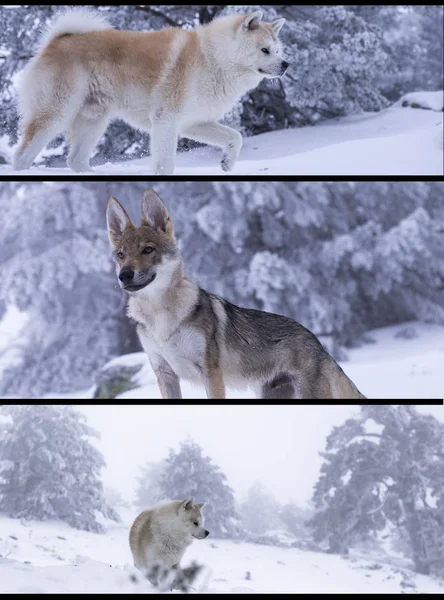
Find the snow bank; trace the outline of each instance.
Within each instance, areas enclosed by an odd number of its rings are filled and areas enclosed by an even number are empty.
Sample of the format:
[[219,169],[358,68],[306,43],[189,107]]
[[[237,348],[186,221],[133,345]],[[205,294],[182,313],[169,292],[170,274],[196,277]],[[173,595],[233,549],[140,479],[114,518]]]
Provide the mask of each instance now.
[[410,106],[408,107],[428,109],[440,112],[444,111],[444,90],[432,92],[414,92],[408,93],[401,97],[397,104],[403,107]]
[[[407,110],[398,103],[388,109],[377,113],[366,113],[323,122],[314,126],[276,131],[246,138],[239,158],[231,175],[349,175],[443,175],[443,145],[442,140],[443,114],[428,110]],[[176,175],[221,175],[221,152],[212,147],[202,147],[178,155]],[[84,175],[147,175],[152,172],[151,157],[118,163],[107,163],[94,167],[94,171]],[[64,165],[60,168],[39,166],[20,172],[21,175],[72,175],[72,171]],[[0,165],[0,175],[12,174],[11,164]],[[427,102],[440,105],[433,93],[424,92]]]

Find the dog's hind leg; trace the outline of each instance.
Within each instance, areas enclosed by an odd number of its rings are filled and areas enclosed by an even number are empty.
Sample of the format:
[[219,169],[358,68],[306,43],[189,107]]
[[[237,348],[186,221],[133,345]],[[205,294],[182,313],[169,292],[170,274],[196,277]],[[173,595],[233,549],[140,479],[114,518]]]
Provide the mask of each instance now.
[[87,118],[81,114],[78,114],[70,125],[68,133],[68,139],[71,145],[67,161],[68,166],[75,172],[82,172],[91,170],[89,163],[90,156],[93,150],[105,131],[108,124],[108,114],[107,113],[95,119],[91,119]]
[[13,169],[20,170],[29,168],[38,154],[56,135],[65,131],[68,124],[84,101],[85,95],[85,78],[77,68],[61,71],[53,70],[51,65],[43,64],[40,59],[26,67],[19,89],[19,111],[22,116],[23,130],[23,137],[13,157]]
[[263,383],[260,389],[260,398],[269,400],[274,399],[278,400],[289,399],[295,399],[299,397],[296,382],[293,376],[287,373],[280,373],[270,380]]
[[35,117],[29,120],[23,127],[23,137],[17,149],[14,154],[12,164],[14,170],[20,170],[29,169],[35,159],[39,153],[60,131],[60,127],[52,114],[47,114]]
[[239,132],[231,128],[216,122],[203,122],[188,127],[181,131],[181,135],[192,139],[196,141],[220,147],[224,152],[221,164],[222,170],[227,172],[232,170],[242,147],[242,137]]

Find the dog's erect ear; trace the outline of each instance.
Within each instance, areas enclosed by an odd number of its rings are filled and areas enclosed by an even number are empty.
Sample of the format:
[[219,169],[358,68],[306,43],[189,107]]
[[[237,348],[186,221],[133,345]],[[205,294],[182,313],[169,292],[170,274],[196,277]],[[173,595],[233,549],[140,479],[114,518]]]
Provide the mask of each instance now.
[[108,234],[110,242],[113,246],[117,246],[124,230],[133,226],[125,210],[121,205],[114,197],[110,197],[107,205],[106,216]]
[[147,225],[156,230],[160,230],[164,232],[170,237],[174,237],[174,230],[172,220],[168,210],[163,202],[157,194],[150,188],[145,191],[142,201],[142,225]]
[[258,28],[263,16],[263,12],[259,10],[254,12],[253,12],[246,16],[243,22],[243,28],[246,30],[253,30]]
[[194,501],[194,497],[191,497],[190,499],[184,500],[180,506],[181,509],[186,510],[191,510],[191,509],[193,506]]
[[199,503],[201,504],[196,504],[195,507],[200,510],[205,504],[206,503]]
[[280,31],[284,24],[285,24],[286,20],[285,18],[280,18],[271,23],[271,26],[275,33],[278,35]]

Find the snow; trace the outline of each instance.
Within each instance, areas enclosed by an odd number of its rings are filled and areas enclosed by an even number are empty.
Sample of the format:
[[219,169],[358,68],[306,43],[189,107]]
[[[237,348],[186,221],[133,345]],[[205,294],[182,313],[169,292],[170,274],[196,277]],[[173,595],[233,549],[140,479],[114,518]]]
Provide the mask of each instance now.
[[[417,110],[398,103],[386,110],[324,121],[312,127],[280,130],[245,138],[243,149],[231,175],[379,175],[443,175],[444,168],[443,147],[443,114],[430,110]],[[222,175],[220,166],[221,152],[213,147],[201,147],[185,153],[178,153],[175,175]],[[107,162],[94,168],[90,175],[119,175],[126,176],[151,174],[151,157],[118,163]],[[72,171],[65,166],[60,168],[39,166],[34,166],[26,171],[21,171],[19,175],[72,175]],[[417,92],[421,101],[434,106],[438,105],[437,96],[443,92]],[[13,175],[11,164],[0,165],[0,175]],[[6,150],[2,145],[3,151],[10,161],[12,149]]]
[[[357,552],[351,554],[349,559],[324,553],[214,539],[210,538],[194,542],[186,553],[181,565],[185,567],[194,560],[205,567],[194,584],[196,591],[210,593],[396,593],[404,591],[442,594],[444,585],[439,580],[413,573],[406,561],[395,560],[386,555],[368,555]],[[128,532],[138,510],[126,510],[123,523],[109,525],[104,535],[75,530],[61,522],[23,522],[0,516],[0,593],[149,593],[155,591],[147,581],[132,582],[130,576],[139,574],[133,567],[128,542]]]
[[408,93],[401,97],[397,104],[407,106],[417,105],[416,108],[423,108],[438,111],[444,111],[444,91],[440,90],[441,91],[429,92],[414,92]]

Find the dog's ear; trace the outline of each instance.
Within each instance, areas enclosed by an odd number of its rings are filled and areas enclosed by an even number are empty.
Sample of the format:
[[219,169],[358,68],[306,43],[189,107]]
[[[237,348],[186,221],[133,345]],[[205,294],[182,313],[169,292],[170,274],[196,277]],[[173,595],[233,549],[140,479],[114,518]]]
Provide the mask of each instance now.
[[278,35],[280,31],[284,24],[285,24],[286,20],[285,18],[279,18],[271,23],[271,26],[275,33]]
[[147,225],[156,230],[160,230],[164,232],[170,237],[174,238],[174,230],[172,220],[168,210],[163,202],[153,189],[148,188],[145,192],[142,201],[142,225]]
[[263,16],[263,12],[259,10],[258,10],[247,15],[244,20],[243,23],[243,29],[246,30],[253,30],[258,28]]
[[195,507],[200,510],[205,504],[206,503],[199,503],[201,504],[196,504]]
[[191,497],[191,498],[184,500],[180,506],[181,509],[186,510],[191,510],[193,506],[194,501],[194,497]]
[[107,205],[106,216],[108,235],[110,242],[113,246],[117,246],[123,232],[128,228],[134,227],[125,210],[121,205],[114,197],[110,197]]

